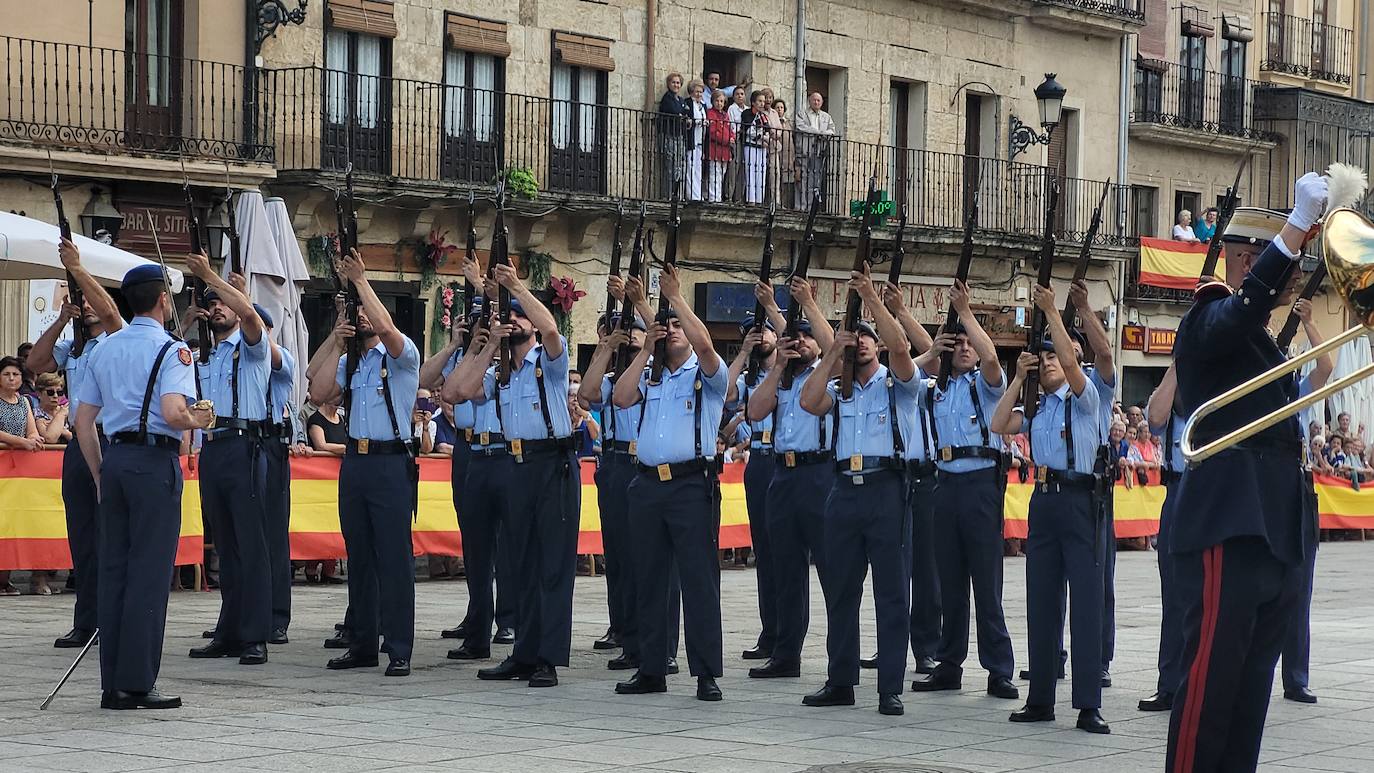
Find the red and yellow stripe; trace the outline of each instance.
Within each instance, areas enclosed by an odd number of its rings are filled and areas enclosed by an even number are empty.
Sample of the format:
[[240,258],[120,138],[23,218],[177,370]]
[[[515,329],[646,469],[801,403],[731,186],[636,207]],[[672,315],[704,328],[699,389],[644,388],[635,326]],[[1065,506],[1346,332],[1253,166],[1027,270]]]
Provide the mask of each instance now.
[[[1209,246],[1205,244],[1195,244],[1164,239],[1140,237],[1138,283],[1148,285],[1190,291],[1196,286]],[[1224,256],[1218,263],[1216,274],[1219,278],[1225,276]]]

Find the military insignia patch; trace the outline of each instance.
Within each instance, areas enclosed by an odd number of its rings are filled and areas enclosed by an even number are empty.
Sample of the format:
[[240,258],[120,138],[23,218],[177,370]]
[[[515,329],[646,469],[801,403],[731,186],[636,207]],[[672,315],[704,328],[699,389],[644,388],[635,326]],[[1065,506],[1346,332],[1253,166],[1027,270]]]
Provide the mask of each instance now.
[[185,366],[190,366],[193,360],[190,350],[186,348],[182,348],[178,350],[178,360]]

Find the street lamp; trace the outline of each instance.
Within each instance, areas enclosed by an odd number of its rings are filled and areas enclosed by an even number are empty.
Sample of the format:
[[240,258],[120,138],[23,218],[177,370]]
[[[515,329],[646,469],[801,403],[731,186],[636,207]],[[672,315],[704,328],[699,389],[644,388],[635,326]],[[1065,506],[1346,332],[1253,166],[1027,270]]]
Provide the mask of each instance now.
[[226,204],[218,204],[211,207],[207,213],[205,224],[207,234],[209,238],[208,257],[215,259],[224,259],[224,242],[229,226],[225,210]]
[[91,198],[79,216],[84,234],[88,237],[107,244],[114,243],[123,224],[123,215],[111,205],[108,192],[99,188],[93,188]]
[[1013,159],[1034,144],[1050,145],[1052,132],[1061,119],[1063,102],[1067,89],[1056,81],[1054,73],[1047,73],[1044,80],[1033,92],[1037,100],[1040,123],[1045,130],[1043,134],[1036,134],[1032,128],[1026,125],[1014,114],[1010,116],[1010,158]]

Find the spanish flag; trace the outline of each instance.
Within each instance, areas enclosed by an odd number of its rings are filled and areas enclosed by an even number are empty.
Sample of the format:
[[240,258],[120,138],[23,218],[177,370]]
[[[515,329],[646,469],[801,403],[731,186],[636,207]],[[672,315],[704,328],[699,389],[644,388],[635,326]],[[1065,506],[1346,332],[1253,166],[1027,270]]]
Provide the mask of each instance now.
[[[1140,242],[1140,253],[1138,283],[1147,285],[1189,291],[1195,289],[1208,248],[1207,244],[1195,244],[1164,239],[1141,237]],[[1225,274],[1224,256],[1218,263],[1216,275],[1222,278]]]

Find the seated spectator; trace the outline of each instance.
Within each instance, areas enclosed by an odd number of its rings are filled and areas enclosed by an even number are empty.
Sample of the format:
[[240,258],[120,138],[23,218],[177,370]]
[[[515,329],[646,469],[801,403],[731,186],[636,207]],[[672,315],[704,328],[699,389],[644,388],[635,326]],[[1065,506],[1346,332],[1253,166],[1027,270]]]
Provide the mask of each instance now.
[[435,453],[451,456],[458,439],[458,431],[455,426],[455,421],[453,415],[453,405],[440,397],[435,398],[440,410],[435,417]]
[[1374,468],[1369,463],[1366,457],[1366,450],[1364,441],[1357,436],[1352,436],[1346,440],[1346,460],[1352,475],[1363,481],[1370,480],[1374,473]]
[[307,434],[313,450],[341,455],[345,452],[348,436],[348,432],[340,406],[341,397],[336,396],[332,401],[319,406],[317,410],[307,421]]
[[1332,473],[1330,466],[1326,460],[1326,440],[1324,436],[1317,435],[1311,438],[1309,448],[1309,458],[1308,463],[1313,472],[1328,475]]
[[1172,236],[1173,240],[1189,243],[1199,243],[1200,241],[1196,235],[1191,225],[1192,219],[1192,213],[1188,210],[1184,209],[1179,212],[1177,224],[1173,227]]
[[1195,236],[1201,242],[1208,242],[1212,239],[1217,227],[1218,211],[1215,207],[1209,207],[1204,213],[1201,222],[1197,223],[1194,229]]
[[1315,420],[1309,423],[1308,432],[1307,436],[1309,440],[1319,437],[1324,437],[1326,433],[1326,426],[1320,421]]
[[1328,438],[1325,453],[1326,462],[1334,474],[1341,475],[1347,471],[1347,462],[1343,447],[1344,439],[1341,435],[1336,434]]
[[69,428],[68,404],[63,375],[54,372],[41,374],[36,380],[39,404],[35,411],[35,421],[38,432],[46,444],[64,445],[70,442],[72,434]]

